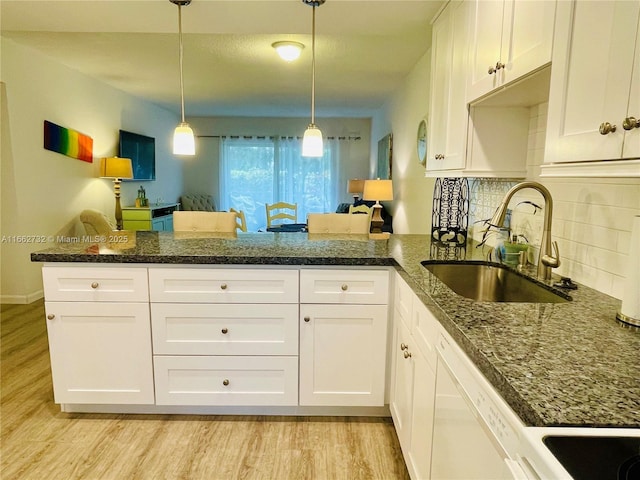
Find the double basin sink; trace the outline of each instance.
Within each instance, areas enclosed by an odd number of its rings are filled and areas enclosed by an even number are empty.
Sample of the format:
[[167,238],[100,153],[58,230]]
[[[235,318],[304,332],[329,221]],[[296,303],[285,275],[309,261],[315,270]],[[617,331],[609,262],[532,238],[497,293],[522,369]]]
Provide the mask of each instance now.
[[500,264],[481,262],[469,262],[424,261],[420,263],[429,271],[456,293],[464,297],[481,302],[519,302],[542,303],[560,303],[570,301],[571,297],[560,291],[553,290],[549,287]]

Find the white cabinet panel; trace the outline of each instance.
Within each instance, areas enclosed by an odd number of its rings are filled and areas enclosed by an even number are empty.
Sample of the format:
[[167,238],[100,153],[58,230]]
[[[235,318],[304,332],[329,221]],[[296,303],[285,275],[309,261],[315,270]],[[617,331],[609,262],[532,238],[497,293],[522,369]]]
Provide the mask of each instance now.
[[149,268],[149,283],[151,302],[238,303],[298,303],[298,270],[257,269],[240,269],[158,268]]
[[407,461],[409,471],[413,479],[429,479],[431,471],[431,454],[433,440],[432,435],[434,419],[435,397],[435,380],[436,376],[435,365],[431,366],[419,352],[413,358],[414,379],[411,417],[410,446],[408,450]]
[[154,398],[149,307],[147,303],[120,303],[52,302],[45,303],[55,401],[59,403],[112,404],[154,404]]
[[409,328],[403,322],[396,318],[394,328],[394,339],[392,351],[393,355],[393,371],[390,402],[390,411],[403,452],[406,460],[410,448],[412,408],[415,364],[409,349],[413,347]]
[[156,392],[156,404],[161,405],[297,405],[298,393],[298,366],[297,357],[217,356],[154,356]]
[[413,318],[411,327],[412,331],[412,336],[416,345],[421,351],[429,365],[435,370],[437,359],[436,345],[439,331],[439,324],[435,317],[421,301],[418,297],[414,295],[413,300],[412,318]]
[[148,302],[147,268],[123,268],[99,267],[94,265],[86,266],[68,266],[62,267],[45,265],[42,270],[45,298],[49,301],[109,302]]
[[300,405],[362,406],[382,406],[384,401],[387,318],[387,307],[378,305],[300,305]]
[[397,273],[395,277],[394,307],[399,313],[403,319],[407,322],[407,326],[410,326],[412,311],[413,300],[415,295],[404,279]]
[[154,354],[212,355],[298,355],[298,304],[188,304],[154,303],[151,304]]
[[300,303],[324,303],[379,304],[387,304],[389,296],[389,272],[385,270],[368,270],[358,269],[348,270],[338,269],[332,270],[310,269],[300,271]]
[[[640,127],[627,131],[623,127],[623,121],[629,116],[640,118],[640,87],[637,68],[639,52],[637,34],[640,28],[640,3],[636,1],[623,1],[608,2],[588,1],[570,2],[558,3],[558,16],[553,57],[547,129],[543,175],[553,175],[555,164],[566,162],[590,162],[596,160],[618,160],[640,156]],[[599,173],[593,169],[593,163],[583,173],[577,164],[574,172],[583,176],[615,175],[619,165],[602,162],[603,169]],[[640,164],[636,163],[630,167],[632,171],[618,170],[617,174],[640,176]],[[563,174],[564,168],[559,166],[558,171]],[[607,130],[606,122],[612,126]]]

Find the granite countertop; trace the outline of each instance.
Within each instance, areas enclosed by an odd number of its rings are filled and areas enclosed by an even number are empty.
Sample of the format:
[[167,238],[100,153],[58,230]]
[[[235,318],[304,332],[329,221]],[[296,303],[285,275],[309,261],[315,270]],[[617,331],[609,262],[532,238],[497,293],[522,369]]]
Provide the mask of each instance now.
[[640,427],[640,333],[620,327],[615,318],[621,301],[582,285],[569,292],[574,301],[553,304],[476,302],[457,295],[421,265],[420,261],[431,259],[460,260],[464,259],[483,260],[484,253],[471,245],[464,247],[445,247],[432,244],[428,235],[392,235],[388,241],[369,240],[368,236],[313,235],[304,233],[264,233],[232,235],[158,232],[130,232],[100,244],[68,242],[31,254],[32,261],[49,262],[198,264],[349,265],[395,266],[414,291],[523,421],[528,426]]

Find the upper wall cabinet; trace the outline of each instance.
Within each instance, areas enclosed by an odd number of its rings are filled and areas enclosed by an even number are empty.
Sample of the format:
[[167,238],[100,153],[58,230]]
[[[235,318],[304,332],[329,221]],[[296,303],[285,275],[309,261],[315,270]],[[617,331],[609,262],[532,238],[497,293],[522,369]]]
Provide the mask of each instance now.
[[542,176],[640,176],[640,73],[640,1],[597,2],[559,2],[553,54],[545,155],[545,163],[542,168]]
[[551,61],[551,56],[556,2],[547,0],[533,1],[507,0],[475,0],[471,4],[470,71],[468,76],[467,101],[473,102],[491,91],[538,69]]
[[461,169],[465,167],[465,148],[468,116],[465,91],[466,86],[468,41],[468,23],[467,4],[460,1],[450,2],[435,20],[432,31],[432,56],[429,137],[426,171],[435,171]]

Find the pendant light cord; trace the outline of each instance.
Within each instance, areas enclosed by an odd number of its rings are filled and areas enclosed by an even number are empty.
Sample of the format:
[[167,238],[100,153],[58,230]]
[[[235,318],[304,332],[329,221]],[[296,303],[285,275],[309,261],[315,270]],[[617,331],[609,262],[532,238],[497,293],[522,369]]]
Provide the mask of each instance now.
[[179,34],[179,55],[180,77],[180,83],[181,105],[181,119],[182,123],[185,123],[184,92],[183,67],[183,49],[182,26],[182,20],[181,11],[182,5],[178,3],[178,12]]
[[317,5],[313,4],[312,19],[312,74],[311,95],[312,99],[311,104],[311,124],[315,126],[315,14],[316,6]]

